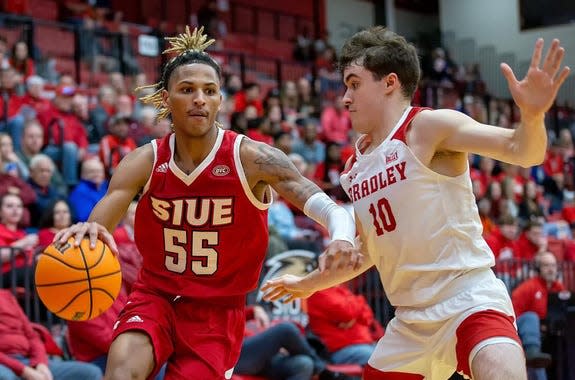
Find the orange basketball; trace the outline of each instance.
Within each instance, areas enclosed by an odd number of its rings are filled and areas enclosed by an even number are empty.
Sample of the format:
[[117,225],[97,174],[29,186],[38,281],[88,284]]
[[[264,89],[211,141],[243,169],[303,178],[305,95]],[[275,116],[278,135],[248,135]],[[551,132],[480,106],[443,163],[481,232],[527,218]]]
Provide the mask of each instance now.
[[46,307],[57,316],[67,320],[86,320],[94,318],[107,310],[114,302],[120,291],[122,280],[119,261],[106,244],[99,239],[94,249],[90,248],[89,239],[85,238],[77,248],[73,246],[74,239],[70,238],[66,244],[62,245],[51,244],[43,251],[38,260],[35,273],[35,284],[38,295]]

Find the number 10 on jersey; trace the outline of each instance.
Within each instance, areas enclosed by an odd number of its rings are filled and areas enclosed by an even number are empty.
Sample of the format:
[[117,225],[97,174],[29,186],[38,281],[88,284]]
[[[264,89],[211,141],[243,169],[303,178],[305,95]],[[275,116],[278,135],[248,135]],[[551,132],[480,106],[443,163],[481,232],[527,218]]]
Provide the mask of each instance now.
[[373,225],[375,229],[378,236],[383,235],[385,231],[390,232],[396,229],[396,221],[389,202],[386,198],[380,198],[375,204],[371,203],[369,207],[369,211],[372,217]]

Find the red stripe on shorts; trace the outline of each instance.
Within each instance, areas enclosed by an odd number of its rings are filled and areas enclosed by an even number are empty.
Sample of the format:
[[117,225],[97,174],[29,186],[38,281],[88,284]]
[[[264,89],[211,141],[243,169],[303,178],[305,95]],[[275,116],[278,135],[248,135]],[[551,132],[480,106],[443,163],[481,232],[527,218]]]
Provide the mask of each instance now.
[[423,375],[407,373],[397,372],[386,372],[378,370],[374,368],[367,364],[364,368],[363,376],[363,380],[423,380],[424,376]]
[[489,338],[502,337],[508,338],[517,342],[521,348],[521,342],[514,324],[514,318],[494,310],[485,310],[473,314],[466,318],[459,326],[456,331],[457,342],[456,347],[457,363],[457,372],[463,373],[467,376],[471,377],[471,372],[469,360],[469,356],[471,352],[476,345]]

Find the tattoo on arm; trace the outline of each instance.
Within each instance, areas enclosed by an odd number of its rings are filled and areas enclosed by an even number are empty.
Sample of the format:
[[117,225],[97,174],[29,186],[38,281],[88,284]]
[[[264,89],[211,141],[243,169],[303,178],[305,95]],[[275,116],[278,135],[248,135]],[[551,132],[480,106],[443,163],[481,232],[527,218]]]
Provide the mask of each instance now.
[[281,195],[298,207],[302,208],[309,197],[315,193],[321,190],[316,184],[303,176],[291,162],[287,156],[282,152],[265,144],[262,144],[257,147],[256,159],[254,161],[258,166],[260,171],[265,174],[268,183]]

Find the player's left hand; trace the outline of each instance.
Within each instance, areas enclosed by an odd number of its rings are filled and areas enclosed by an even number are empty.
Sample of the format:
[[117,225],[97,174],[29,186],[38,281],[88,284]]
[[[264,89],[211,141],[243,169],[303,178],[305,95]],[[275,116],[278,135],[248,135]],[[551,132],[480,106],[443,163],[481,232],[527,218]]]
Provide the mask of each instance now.
[[318,268],[320,272],[323,272],[331,270],[340,270],[345,268],[349,268],[355,270],[360,268],[364,260],[364,256],[359,249],[354,247],[351,243],[341,240],[333,240],[328,246],[324,252],[320,256],[318,260]]
[[302,277],[287,274],[267,281],[262,287],[261,290],[263,293],[263,298],[265,301],[272,302],[281,299],[283,303],[288,303],[298,298],[307,298],[313,294],[314,290],[307,287],[302,280]]
[[565,67],[560,71],[561,65],[565,52],[558,39],[554,38],[540,68],[540,65],[544,42],[541,38],[536,42],[529,69],[524,79],[520,81],[518,81],[509,65],[505,63],[501,63],[501,69],[507,81],[512,96],[515,102],[522,112],[522,117],[541,117],[552,105],[559,89],[568,76],[570,71],[569,67]]

